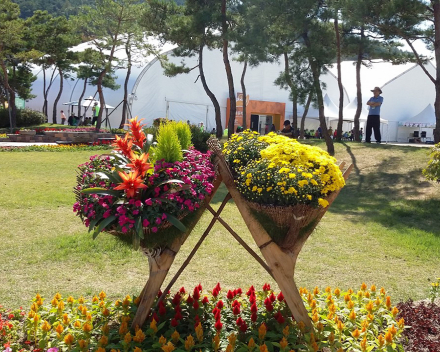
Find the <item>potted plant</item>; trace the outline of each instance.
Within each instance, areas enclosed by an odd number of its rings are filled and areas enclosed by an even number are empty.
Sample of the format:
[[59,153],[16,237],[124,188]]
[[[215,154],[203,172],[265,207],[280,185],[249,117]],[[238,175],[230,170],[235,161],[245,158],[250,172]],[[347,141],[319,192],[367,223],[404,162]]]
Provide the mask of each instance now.
[[115,149],[111,154],[91,157],[89,161],[79,166],[78,182],[75,188],[76,200],[74,210],[95,237],[101,232],[107,232],[141,249],[147,255],[150,262],[150,275],[149,282],[143,292],[145,293],[134,323],[141,326],[147,315],[154,298],[176,254],[201,215],[204,202],[213,195],[215,172],[210,153],[202,154],[191,146],[191,133],[187,124],[174,122],[163,123],[159,128],[157,142],[153,144],[152,136],[143,132],[141,122],[135,118],[129,121],[129,132],[122,138],[117,135],[113,145]]

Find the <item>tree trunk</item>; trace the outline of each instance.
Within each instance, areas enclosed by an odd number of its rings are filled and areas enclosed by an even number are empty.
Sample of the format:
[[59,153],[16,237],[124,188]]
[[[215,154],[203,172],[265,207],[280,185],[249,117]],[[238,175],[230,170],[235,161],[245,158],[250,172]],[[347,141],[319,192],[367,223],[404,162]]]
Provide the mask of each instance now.
[[42,112],[46,117],[47,120],[47,101],[46,84],[46,71],[43,64],[42,72],[43,70],[43,96],[44,100],[43,103]]
[[435,44],[434,42],[436,65],[436,78],[435,85],[436,93],[435,104],[434,102],[436,121],[436,127],[434,130],[434,143],[440,143],[440,1],[435,1],[433,5],[434,15],[435,37]]
[[[47,87],[47,90],[45,87],[43,92],[44,96],[43,112],[45,115],[48,122],[48,94],[52,85],[54,81],[54,77],[55,75],[56,69],[53,69],[52,72],[49,84]],[[45,78],[44,79],[44,86],[46,85]],[[44,73],[45,75],[45,71],[43,71]]]
[[233,78],[231,67],[228,54],[228,42],[227,37],[228,27],[226,15],[226,0],[222,0],[221,13],[222,11],[222,25],[223,47],[223,60],[225,67],[228,82],[230,105],[230,110],[228,128],[228,138],[234,133],[235,120],[236,114],[236,99]]
[[82,108],[81,103],[83,97],[85,93],[88,79],[87,76],[84,80],[84,82],[83,89],[78,101],[78,118],[82,117],[81,116],[81,112]]
[[247,60],[245,60],[244,63],[244,65],[241,77],[241,83],[243,98],[243,129],[246,130],[247,128],[247,107],[246,105],[247,101],[246,88],[244,80],[247,68]]
[[310,51],[312,46],[308,37],[307,33],[304,33],[303,36],[306,47],[309,49],[308,59],[312,73],[313,79],[313,84],[317,99],[319,111],[319,115],[320,125],[326,144],[327,148],[327,152],[332,156],[335,154],[333,141],[330,137],[328,131],[327,125],[325,119],[324,109],[324,105],[322,91],[320,83],[320,68],[317,63],[315,59],[311,56]]
[[296,91],[293,82],[292,78],[290,74],[288,53],[286,51],[283,53],[284,57],[284,71],[286,82],[290,88],[291,93],[292,97],[292,107],[293,111],[292,116],[293,114],[292,128],[294,132],[294,136],[297,137],[297,105],[297,94],[294,92]]
[[3,74],[3,83],[4,87],[8,92],[8,98],[9,96],[8,103],[8,108],[10,112],[10,126],[11,130],[15,128],[16,128],[16,116],[15,95],[15,91],[10,87],[9,82],[9,77],[7,69],[5,64],[4,61],[1,61],[0,64]]
[[300,134],[301,139],[304,139],[305,135],[304,130],[305,120],[311,103],[313,94],[311,91],[308,97],[305,105],[304,110],[301,121]]
[[53,109],[53,124],[56,124],[57,122],[57,107],[58,101],[59,101],[62,94],[63,88],[63,73],[60,67],[58,70],[59,71],[60,83],[60,88],[57,96],[54,102]]
[[356,65],[356,76],[357,98],[357,107],[356,112],[354,118],[354,140],[360,142],[360,136],[359,132],[360,130],[360,126],[359,119],[361,114],[362,108],[362,102],[361,81],[360,72],[362,63],[365,37],[364,27],[362,26],[360,34],[360,39],[358,51],[358,55]]
[[122,109],[122,115],[121,122],[119,126],[120,129],[123,129],[126,122],[126,118],[128,107],[128,84],[131,73],[132,64],[131,57],[131,52],[129,49],[130,42],[130,38],[129,37],[125,47],[128,62],[127,67],[127,72],[124,83],[124,95]]
[[343,118],[344,96],[341,74],[341,45],[339,28],[338,17],[338,12],[336,9],[334,24],[336,37],[337,57],[337,76],[339,92],[340,97],[339,98],[339,117],[337,129],[337,135],[336,137],[338,141],[341,141],[342,136]]
[[106,73],[106,69],[104,69],[98,78],[97,84],[97,88],[100,102],[100,107],[96,124],[96,132],[100,132],[99,131],[101,127],[103,110],[104,110],[104,97],[103,93],[102,86],[103,79]]
[[206,80],[203,67],[203,51],[204,45],[202,44],[199,49],[199,72],[201,81],[204,89],[214,106],[215,111],[216,129],[216,134],[217,138],[221,138],[223,134],[223,132],[221,120],[221,112],[219,103],[214,94],[209,88],[206,82]]

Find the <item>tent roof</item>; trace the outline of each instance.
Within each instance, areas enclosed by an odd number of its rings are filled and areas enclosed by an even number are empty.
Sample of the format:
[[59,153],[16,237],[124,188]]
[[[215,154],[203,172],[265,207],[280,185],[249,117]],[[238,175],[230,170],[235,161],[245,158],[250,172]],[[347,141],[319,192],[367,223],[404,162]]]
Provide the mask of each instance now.
[[324,103],[324,113],[326,117],[330,118],[339,116],[339,109],[334,103],[328,95],[329,94],[325,94],[324,99],[323,97]]
[[420,113],[406,120],[401,123],[402,126],[411,127],[435,127],[436,122],[435,111],[432,105],[428,104]]

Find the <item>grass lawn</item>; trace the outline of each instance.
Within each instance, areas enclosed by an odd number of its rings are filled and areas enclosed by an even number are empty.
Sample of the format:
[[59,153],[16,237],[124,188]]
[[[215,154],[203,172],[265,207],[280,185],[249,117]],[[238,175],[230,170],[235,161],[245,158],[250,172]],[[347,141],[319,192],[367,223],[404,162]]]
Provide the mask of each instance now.
[[[304,247],[298,261],[296,278],[298,285],[310,288],[326,286],[357,289],[362,282],[384,286],[392,296],[394,302],[411,298],[415,300],[427,297],[431,281],[440,276],[440,229],[438,225],[440,202],[440,186],[424,179],[420,172],[428,160],[428,149],[421,148],[346,143],[335,145],[337,160],[353,163],[355,167],[345,187]],[[120,298],[128,294],[138,294],[148,278],[148,263],[141,253],[133,251],[109,235],[100,234],[94,242],[72,210],[76,166],[86,161],[93,151],[51,153],[47,152],[0,153],[0,304],[13,308],[23,305],[27,309],[32,298],[37,292],[48,298],[58,291],[63,295],[90,296],[104,289],[111,298]],[[191,288],[200,282],[207,289],[211,289],[219,281],[226,288],[260,286],[266,282],[274,284],[270,277],[246,251],[242,249],[221,225],[215,225],[211,233],[177,283],[175,289],[183,285]],[[212,216],[206,213],[176,258],[171,274],[175,273],[209,223]],[[230,201],[221,216],[257,251],[247,230],[234,204]],[[222,187],[214,199],[214,207],[219,205],[226,191]]]

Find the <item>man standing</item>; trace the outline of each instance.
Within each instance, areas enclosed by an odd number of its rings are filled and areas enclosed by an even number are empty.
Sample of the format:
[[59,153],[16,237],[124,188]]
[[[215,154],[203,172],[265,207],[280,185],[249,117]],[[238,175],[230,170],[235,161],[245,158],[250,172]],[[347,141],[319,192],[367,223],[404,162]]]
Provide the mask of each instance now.
[[284,123],[284,127],[281,131],[280,134],[285,136],[292,137],[293,137],[293,132],[294,132],[291,126],[291,124],[289,120],[285,120]]
[[374,96],[370,98],[367,104],[369,107],[369,114],[367,120],[366,129],[365,134],[366,132],[366,143],[371,143],[371,138],[372,130],[374,130],[374,136],[376,140],[376,143],[381,143],[380,122],[380,108],[383,102],[383,97],[381,97],[382,91],[379,87],[375,87],[372,91]]
[[93,116],[92,125],[95,126],[98,119],[98,118],[100,107],[98,106],[98,102],[95,102],[93,108],[92,106],[92,110]]

